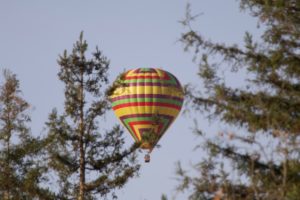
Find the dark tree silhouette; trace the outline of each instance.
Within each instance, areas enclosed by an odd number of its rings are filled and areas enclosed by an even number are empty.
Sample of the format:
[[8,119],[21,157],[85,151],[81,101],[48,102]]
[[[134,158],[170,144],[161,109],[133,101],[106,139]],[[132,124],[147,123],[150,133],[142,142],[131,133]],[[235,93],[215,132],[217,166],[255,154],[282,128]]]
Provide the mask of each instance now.
[[[300,164],[299,160],[300,130],[300,36],[300,1],[296,0],[240,0],[241,9],[249,12],[258,19],[264,30],[260,40],[255,42],[251,34],[246,32],[244,46],[217,43],[205,38],[198,32],[190,28],[192,21],[196,19],[190,12],[193,7],[188,7],[187,18],[182,22],[190,30],[183,34],[181,39],[187,50],[194,50],[195,60],[199,62],[199,75],[205,87],[200,89],[200,93],[190,90],[187,94],[194,109],[207,114],[208,118],[217,123],[222,123],[233,126],[233,130],[229,132],[220,132],[216,140],[208,138],[201,130],[196,130],[205,138],[204,149],[210,153],[206,159],[199,162],[195,169],[201,173],[199,177],[190,176],[179,164],[177,173],[181,179],[181,183],[178,189],[184,191],[191,189],[190,200],[209,199],[270,199],[274,200],[299,199],[300,193]],[[239,85],[228,84],[228,78],[236,76],[246,77],[243,84]],[[228,77],[221,73],[226,70]],[[237,178],[233,179],[232,174]]]
[[27,112],[30,106],[22,97],[18,79],[15,74],[14,74],[8,70],[4,70],[3,77],[4,82],[0,87],[0,199],[8,200],[39,199],[52,199],[54,198],[53,194],[46,189],[41,187],[40,184],[43,180],[44,176],[43,175],[47,170],[39,161],[41,150],[43,146],[43,141],[32,136],[29,129],[28,124],[30,121],[30,117]]
[[54,109],[50,115],[47,123],[48,131],[48,151],[50,158],[49,165],[59,174],[60,188],[60,198],[84,200],[85,199],[98,199],[107,195],[115,190],[124,186],[128,180],[136,174],[139,168],[135,161],[136,156],[135,151],[138,146],[135,145],[128,149],[124,149],[124,143],[123,132],[117,124],[109,131],[103,117],[108,110],[110,110],[110,106],[105,95],[104,86],[108,82],[107,73],[109,66],[109,61],[98,49],[93,53],[91,59],[87,59],[86,52],[88,46],[81,33],[79,41],[75,42],[71,55],[65,51],[59,58],[58,62],[60,66],[59,78],[65,85],[65,111],[61,115]]

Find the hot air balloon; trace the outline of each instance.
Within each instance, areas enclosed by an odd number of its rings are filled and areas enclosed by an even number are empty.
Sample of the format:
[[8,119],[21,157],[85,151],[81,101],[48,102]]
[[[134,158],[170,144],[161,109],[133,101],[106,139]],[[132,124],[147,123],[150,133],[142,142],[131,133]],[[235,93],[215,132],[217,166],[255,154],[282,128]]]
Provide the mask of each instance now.
[[112,92],[110,94],[110,99],[112,103],[112,107],[115,114],[130,133],[134,140],[140,144],[140,148],[148,150],[148,152],[145,157],[145,162],[150,162],[150,153],[161,137],[172,123],[180,112],[183,102],[183,90],[180,83],[175,76],[168,72],[161,69],[151,68],[139,68],[137,69],[130,70],[122,74],[114,83]]

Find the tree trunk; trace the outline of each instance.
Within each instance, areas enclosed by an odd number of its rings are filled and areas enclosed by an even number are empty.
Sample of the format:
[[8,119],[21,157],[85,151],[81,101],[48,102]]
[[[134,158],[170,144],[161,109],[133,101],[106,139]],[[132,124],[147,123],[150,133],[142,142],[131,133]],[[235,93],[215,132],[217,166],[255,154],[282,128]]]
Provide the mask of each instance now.
[[85,186],[84,188],[85,184],[85,161],[84,150],[83,139],[83,135],[81,132],[80,137],[80,181],[79,192],[79,196],[78,200],[84,200]]
[[78,200],[84,200],[85,186],[84,188],[85,182],[85,162],[83,142],[83,138],[81,136],[80,141],[80,181],[79,192],[79,196]]
[[85,190],[85,159],[84,140],[84,103],[83,86],[84,88],[83,81],[83,70],[81,74],[80,97],[80,138],[79,142],[80,154],[80,178],[79,191],[79,195],[78,200],[84,200]]
[[8,125],[9,129],[7,135],[7,146],[7,150],[6,171],[6,190],[4,194],[4,200],[10,200],[10,187],[12,187],[11,182],[11,175],[10,158],[10,142],[12,131],[10,120],[10,114],[8,114]]
[[9,200],[9,192],[7,191],[5,191],[3,195],[3,200]]

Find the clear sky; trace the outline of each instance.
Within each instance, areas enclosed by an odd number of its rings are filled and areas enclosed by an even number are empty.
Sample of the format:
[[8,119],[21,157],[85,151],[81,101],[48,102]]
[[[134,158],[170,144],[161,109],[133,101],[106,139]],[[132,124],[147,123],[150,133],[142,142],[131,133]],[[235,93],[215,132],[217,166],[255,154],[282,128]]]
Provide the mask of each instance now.
[[[21,82],[21,87],[25,99],[31,103],[32,127],[32,132],[36,135],[44,134],[43,128],[48,115],[52,108],[57,107],[59,111],[63,112],[63,86],[57,77],[58,69],[57,60],[58,56],[64,49],[71,50],[74,42],[78,39],[80,32],[84,30],[84,37],[89,45],[89,50],[94,51],[96,44],[110,60],[110,79],[114,80],[116,76],[125,69],[141,67],[158,67],[169,71],[177,77],[182,84],[197,83],[197,65],[192,62],[192,53],[183,52],[183,46],[178,40],[185,30],[179,22],[184,18],[187,0],[135,0],[117,1],[91,0],[87,1],[73,0],[53,0],[49,1],[33,0],[1,0],[0,5],[0,69],[7,68],[16,73]],[[196,136],[192,133],[193,119],[188,116],[180,115],[161,140],[162,148],[153,150],[151,164],[144,164],[141,157],[140,162],[142,166],[139,177],[131,180],[118,194],[120,200],[158,200],[163,192],[171,197],[175,195],[175,162],[181,160],[185,166],[189,166],[203,156],[204,152],[194,152],[193,149],[198,142]],[[248,30],[253,31],[256,27],[256,20],[244,13],[240,13],[238,3],[234,0],[191,0],[192,9],[194,13],[202,13],[193,27],[211,39],[228,43],[241,43],[244,32]],[[208,123],[202,116],[198,114],[199,125],[205,129],[215,132],[219,127],[218,123]],[[109,113],[106,119],[108,124],[119,123],[113,114]],[[127,142],[132,143],[132,139],[128,137]]]

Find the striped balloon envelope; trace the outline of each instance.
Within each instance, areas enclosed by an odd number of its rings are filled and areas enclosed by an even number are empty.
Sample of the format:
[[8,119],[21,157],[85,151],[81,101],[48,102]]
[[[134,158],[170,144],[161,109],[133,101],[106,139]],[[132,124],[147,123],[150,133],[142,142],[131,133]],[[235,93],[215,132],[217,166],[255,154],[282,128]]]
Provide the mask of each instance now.
[[142,148],[151,151],[165,132],[175,119],[180,112],[183,102],[183,90],[179,82],[174,75],[161,69],[147,68],[139,68],[137,69],[130,70],[122,74],[115,82],[113,86],[113,90],[110,95],[110,99],[112,103],[112,107],[116,115],[128,130],[136,142],[140,143]]

